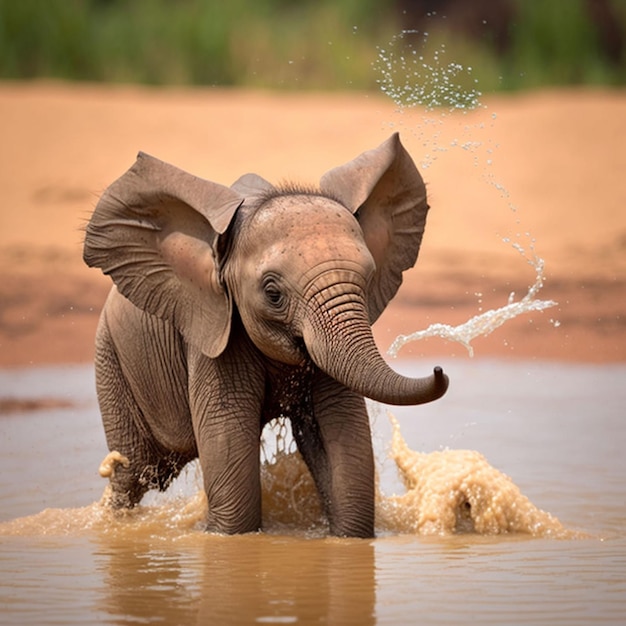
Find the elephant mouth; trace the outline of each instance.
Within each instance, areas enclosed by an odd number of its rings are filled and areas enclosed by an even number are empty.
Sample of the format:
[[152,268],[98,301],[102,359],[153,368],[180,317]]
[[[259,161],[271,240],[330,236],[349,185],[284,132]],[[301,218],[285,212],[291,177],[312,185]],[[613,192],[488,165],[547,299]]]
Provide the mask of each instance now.
[[313,364],[313,361],[302,336],[292,336],[288,344],[283,343],[281,348],[275,352],[267,350],[262,350],[266,359],[273,363],[276,369],[294,368],[299,369],[305,368]]
[[305,343],[303,337],[299,336],[296,336],[293,342],[294,350],[301,358],[301,363],[298,365],[305,365],[308,363],[313,363]]

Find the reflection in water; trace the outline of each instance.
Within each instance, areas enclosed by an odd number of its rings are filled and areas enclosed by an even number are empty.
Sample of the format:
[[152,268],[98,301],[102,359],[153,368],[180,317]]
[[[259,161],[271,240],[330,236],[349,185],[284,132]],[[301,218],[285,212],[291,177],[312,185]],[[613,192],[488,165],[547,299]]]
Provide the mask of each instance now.
[[[285,623],[374,624],[375,584],[374,541],[350,540],[308,535],[304,537],[293,528],[291,534],[262,533],[231,537],[204,533],[201,529],[206,510],[206,500],[200,492],[190,498],[167,499],[161,505],[141,506],[126,515],[118,515],[99,503],[76,509],[49,509],[39,514],[0,525],[0,535],[65,535],[77,538],[85,535],[96,543],[97,572],[103,579],[98,591],[97,610],[123,623],[144,622],[229,624],[254,623]],[[281,530],[286,530],[283,519]]]
[[[457,361],[445,364],[457,383],[453,395],[439,405],[395,410],[408,443],[407,460],[418,454],[411,449],[442,449],[448,444],[479,450],[497,466],[504,467],[534,500],[543,503],[568,523],[587,527],[595,537],[573,541],[556,541],[521,533],[417,535],[409,522],[417,518],[407,502],[402,505],[408,521],[399,532],[385,525],[379,503],[378,538],[372,541],[330,539],[312,501],[318,500],[299,456],[286,453],[264,467],[265,533],[241,537],[210,536],[201,531],[207,510],[198,465],[192,464],[166,494],[150,495],[142,506],[126,515],[115,515],[97,502],[78,509],[76,503],[98,501],[105,481],[98,477],[97,468],[105,448],[95,399],[86,399],[81,408],[3,417],[0,423],[0,514],[4,520],[52,505],[41,513],[0,524],[0,623],[67,624],[116,623],[307,623],[400,624],[417,622],[451,624],[471,619],[481,624],[508,624],[513,613],[519,623],[554,623],[566,617],[569,624],[622,623],[626,605],[624,513],[624,454],[624,366],[575,366],[475,361]],[[386,444],[393,438],[387,418],[373,421],[375,451],[394,479],[380,472],[381,493],[404,495],[389,461],[382,460]],[[49,371],[50,385],[72,394],[88,388],[94,371],[86,368],[72,373]],[[45,376],[37,370],[24,379],[25,395]],[[7,374],[0,373],[0,385],[20,391]],[[59,449],[71,450],[60,459]],[[451,482],[453,465],[447,465]]]
[[197,580],[189,559],[175,549],[159,546],[159,541],[151,541],[147,538],[122,538],[112,539],[102,535],[98,540],[99,568],[103,583],[101,596],[98,600],[98,609],[111,617],[121,619],[125,622],[139,622],[162,621],[166,623],[194,623],[198,611],[199,593]]
[[[303,543],[295,538],[246,536],[234,540],[241,542],[246,559],[241,562],[233,561],[230,542],[234,539],[224,537],[205,542],[203,554],[205,587],[199,617],[203,623],[225,623],[234,613],[238,613],[242,623],[260,621],[286,621],[303,623],[354,624],[373,624],[375,598],[374,581],[374,551],[372,542],[357,540],[344,541],[329,539],[311,540]],[[247,607],[241,607],[241,588],[246,589]]]
[[118,616],[128,622],[163,621],[167,623],[235,624],[248,623],[286,623],[373,624],[375,603],[374,552],[372,541],[317,539],[304,542],[296,537],[253,535],[230,537],[198,534],[186,538],[181,545],[159,545],[159,541],[109,541],[103,537],[101,550],[104,586],[100,609],[110,616]]

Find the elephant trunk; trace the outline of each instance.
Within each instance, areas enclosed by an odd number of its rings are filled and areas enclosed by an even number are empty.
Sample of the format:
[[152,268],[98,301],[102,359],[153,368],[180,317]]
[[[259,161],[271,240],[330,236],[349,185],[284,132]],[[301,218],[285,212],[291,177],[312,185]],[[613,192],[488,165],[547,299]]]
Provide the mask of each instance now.
[[440,367],[436,367],[432,375],[422,378],[411,378],[400,375],[388,366],[376,346],[364,308],[362,314],[352,315],[349,322],[334,320],[333,327],[343,329],[337,332],[329,331],[329,324],[323,324],[323,330],[317,330],[316,324],[310,323],[304,325],[303,339],[311,358],[317,367],[345,386],[362,395],[376,401],[393,405],[414,405],[430,402],[443,396],[448,387],[448,378]]

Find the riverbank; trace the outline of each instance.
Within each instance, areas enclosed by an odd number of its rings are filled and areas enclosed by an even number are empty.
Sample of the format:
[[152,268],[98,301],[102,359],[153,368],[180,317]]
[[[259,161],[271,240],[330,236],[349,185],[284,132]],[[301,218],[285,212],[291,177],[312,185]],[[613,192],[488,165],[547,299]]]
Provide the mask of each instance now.
[[[506,305],[511,292],[521,299],[535,280],[535,272],[514,246],[545,259],[545,285],[537,297],[559,303],[546,311],[520,317],[474,343],[476,356],[597,362],[626,361],[626,190],[622,172],[626,171],[626,145],[618,139],[626,134],[626,92],[618,91],[561,90],[485,98],[483,110],[445,115],[415,111],[398,112],[391,101],[373,94],[309,94],[230,90],[115,87],[40,82],[0,84],[0,186],[4,192],[0,217],[0,367],[89,362],[93,357],[93,335],[111,281],[82,264],[82,230],[103,189],[130,166],[140,149],[203,177],[227,184],[251,170],[274,182],[284,179],[315,183],[323,172],[378,144],[397,129],[427,182],[432,207],[418,264],[406,274],[400,291],[374,328],[378,343],[384,351],[398,334],[408,334],[436,322],[456,325],[481,312]],[[435,338],[403,348],[402,357],[467,355],[464,347]]]

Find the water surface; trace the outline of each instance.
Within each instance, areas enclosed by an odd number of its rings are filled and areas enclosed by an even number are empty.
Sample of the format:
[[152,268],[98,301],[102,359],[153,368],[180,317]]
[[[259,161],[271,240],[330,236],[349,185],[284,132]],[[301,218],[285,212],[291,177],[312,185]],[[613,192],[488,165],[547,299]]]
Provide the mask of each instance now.
[[[166,495],[150,495],[140,515],[112,523],[97,504],[105,484],[96,472],[106,449],[95,398],[92,367],[59,367],[0,372],[0,397],[47,400],[41,410],[0,415],[0,521],[9,523],[0,526],[0,624],[248,623],[409,624],[419,623],[554,624],[622,623],[626,607],[626,474],[625,365],[595,366],[460,359],[443,363],[453,382],[445,399],[422,407],[392,408],[409,447],[426,452],[447,448],[477,450],[510,478],[535,505],[557,516],[566,528],[585,531],[586,539],[534,538],[524,534],[423,536],[382,531],[376,540],[335,539],[302,527],[272,527],[265,533],[239,537],[223,537],[202,533],[197,470],[193,465]],[[392,429],[385,410],[371,406],[375,448],[384,493],[403,492],[394,463],[386,458]],[[432,363],[392,363],[404,373],[425,374]]]

